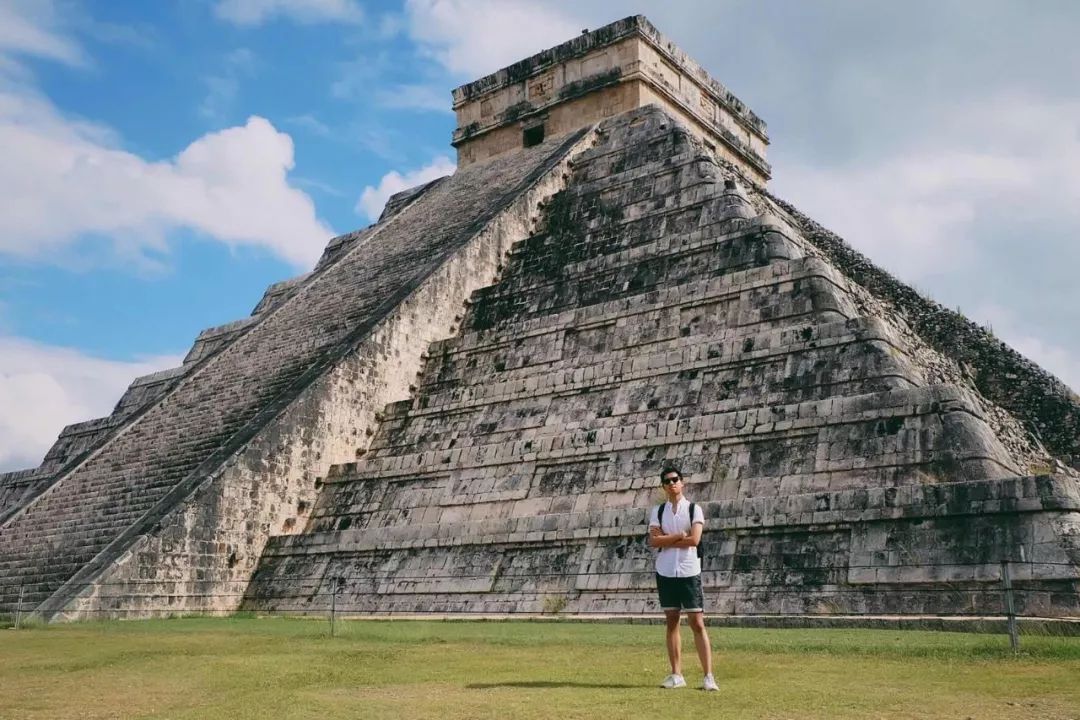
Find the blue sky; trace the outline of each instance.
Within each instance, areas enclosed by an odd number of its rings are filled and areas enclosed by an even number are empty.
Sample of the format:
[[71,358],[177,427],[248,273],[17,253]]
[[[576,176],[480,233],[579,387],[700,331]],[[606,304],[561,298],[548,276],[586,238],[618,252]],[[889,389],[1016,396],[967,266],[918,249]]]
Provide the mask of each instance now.
[[1013,2],[802,0],[642,2],[486,0],[159,0],[0,0],[0,249],[0,470],[35,465],[64,424],[107,414],[131,378],[177,364],[200,329],[247,316],[268,284],[308,271],[330,237],[371,223],[390,193],[453,171],[451,88],[611,20],[641,11],[769,122],[775,191],[810,213],[876,261],[949,306],[957,307],[1072,384],[1080,387],[1080,292],[1073,278],[1080,258],[1080,74],[1080,5],[1065,1]]
[[[5,331],[44,343],[73,346],[106,359],[125,360],[140,356],[176,354],[203,327],[246,315],[270,279],[283,279],[308,268],[329,237],[367,223],[367,215],[356,210],[360,190],[395,169],[422,167],[440,154],[450,157],[447,139],[454,125],[448,99],[452,78],[440,65],[418,54],[395,28],[400,22],[401,6],[334,15],[332,2],[322,14],[257,13],[258,3],[123,3],[99,1],[67,5],[56,3],[53,30],[70,48],[71,58],[16,54],[33,78],[26,79],[67,123],[90,122],[113,135],[104,145],[131,153],[145,164],[167,163],[198,138],[245,125],[253,115],[268,122],[275,133],[287,135],[293,147],[286,185],[310,198],[314,215],[296,220],[296,238],[238,238],[222,244],[213,235],[227,234],[220,219],[188,220],[181,210],[155,243],[125,238],[133,247],[114,249],[109,232],[79,232],[78,226],[53,258],[29,248],[0,265]],[[439,109],[396,106],[395,98],[407,86],[438,88]],[[150,217],[107,224],[124,234],[155,224]],[[146,199],[142,213],[153,216],[155,199]],[[259,212],[257,197],[238,211]],[[247,150],[259,153],[258,139]]]

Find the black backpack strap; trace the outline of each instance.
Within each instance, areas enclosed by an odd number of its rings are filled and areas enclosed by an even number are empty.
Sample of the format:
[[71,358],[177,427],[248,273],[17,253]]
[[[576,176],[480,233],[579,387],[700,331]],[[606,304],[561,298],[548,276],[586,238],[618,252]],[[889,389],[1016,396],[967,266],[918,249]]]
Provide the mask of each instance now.
[[[704,551],[703,552],[704,539],[703,535],[696,548],[697,554],[699,558],[703,557]],[[694,522],[695,508],[696,508],[695,504],[691,502],[690,506],[691,532]],[[704,530],[704,523],[703,528]]]

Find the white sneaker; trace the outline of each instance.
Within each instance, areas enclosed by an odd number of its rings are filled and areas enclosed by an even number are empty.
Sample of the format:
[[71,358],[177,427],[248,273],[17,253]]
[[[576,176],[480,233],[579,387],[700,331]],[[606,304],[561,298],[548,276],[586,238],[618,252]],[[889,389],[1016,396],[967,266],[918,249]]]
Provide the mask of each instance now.
[[678,674],[671,674],[662,682],[662,687],[666,689],[674,689],[684,687],[686,686],[686,682],[683,676]]
[[702,689],[706,691],[718,691],[719,688],[712,674],[710,674],[705,676],[702,685]]

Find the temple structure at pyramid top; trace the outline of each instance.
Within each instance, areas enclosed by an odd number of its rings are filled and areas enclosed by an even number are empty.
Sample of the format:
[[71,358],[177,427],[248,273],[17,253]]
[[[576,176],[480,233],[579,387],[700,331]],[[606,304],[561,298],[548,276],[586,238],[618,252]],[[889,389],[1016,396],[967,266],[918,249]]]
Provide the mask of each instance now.
[[643,15],[625,18],[534,55],[453,90],[453,106],[458,123],[453,136],[459,168],[541,142],[547,137],[559,136],[635,108],[655,104],[683,122],[706,147],[764,185],[771,175],[765,155],[768,138],[765,123],[734,95],[653,26]]

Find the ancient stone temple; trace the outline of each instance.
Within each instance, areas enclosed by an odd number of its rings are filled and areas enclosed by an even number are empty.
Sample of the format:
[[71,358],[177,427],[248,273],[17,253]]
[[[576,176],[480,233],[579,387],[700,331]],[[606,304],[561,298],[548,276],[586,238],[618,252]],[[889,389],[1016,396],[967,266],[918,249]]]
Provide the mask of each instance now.
[[180,368],[136,381],[110,417],[67,427],[40,468],[0,477],[0,611],[13,608],[18,596],[47,619],[237,610],[322,612],[333,602],[348,612],[655,612],[651,553],[643,542],[647,509],[659,501],[657,473],[667,459],[682,465],[689,496],[707,512],[705,587],[714,613],[1001,613],[1001,563],[1007,563],[1021,613],[1055,615],[1080,612],[1080,398],[1061,383],[966,319],[918,295],[767,190],[766,127],[758,117],[640,16],[593,31],[455,90],[457,173],[393,197],[377,224],[332,240],[312,273],[271,287],[248,319],[202,333]]

